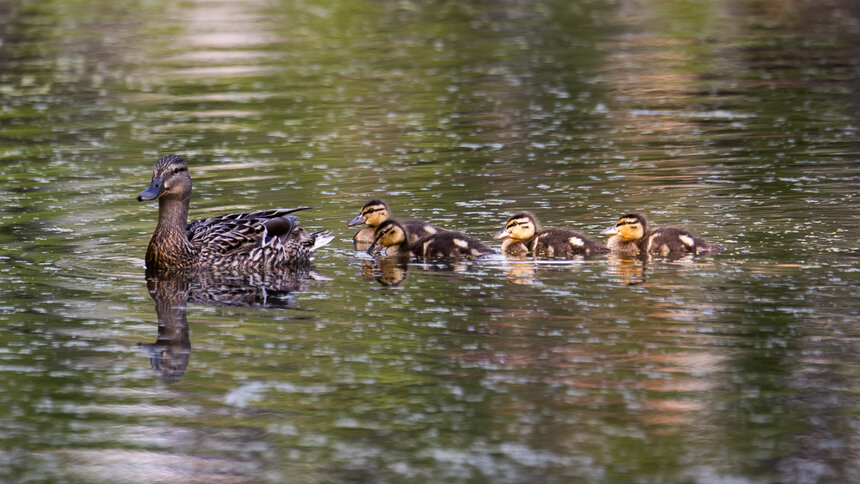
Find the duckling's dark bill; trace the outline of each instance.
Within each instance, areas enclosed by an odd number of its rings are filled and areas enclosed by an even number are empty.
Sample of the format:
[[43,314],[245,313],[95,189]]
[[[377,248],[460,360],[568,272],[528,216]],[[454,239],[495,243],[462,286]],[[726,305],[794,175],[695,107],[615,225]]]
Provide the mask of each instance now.
[[358,215],[347,223],[348,228],[349,227],[360,224],[365,223],[365,220],[363,215]]
[[614,227],[610,227],[603,230],[598,234],[604,236],[611,235],[617,235],[618,233],[617,229]]
[[367,254],[372,256],[377,249],[381,247],[377,242],[378,241],[374,241],[367,250],[366,252]]
[[153,179],[151,183],[148,188],[139,194],[137,198],[138,201],[147,201],[156,199],[161,193],[162,188],[163,184],[161,179]]
[[498,240],[506,238],[511,236],[511,234],[506,230],[508,229],[503,229],[493,236],[493,240]]

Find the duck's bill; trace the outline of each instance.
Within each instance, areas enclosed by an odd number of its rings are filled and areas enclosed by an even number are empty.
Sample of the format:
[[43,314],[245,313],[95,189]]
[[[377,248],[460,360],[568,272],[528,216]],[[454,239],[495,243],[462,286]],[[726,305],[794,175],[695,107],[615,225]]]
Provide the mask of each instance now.
[[493,240],[498,240],[510,237],[512,235],[505,229],[503,229],[493,236]]
[[599,234],[603,236],[618,235],[618,231],[615,227],[612,227],[605,229],[599,233]]
[[146,201],[153,200],[157,198],[161,195],[163,184],[161,179],[154,178],[148,188],[139,194],[137,198],[138,201]]
[[348,228],[349,227],[365,223],[365,219],[362,215],[358,215],[347,223]]

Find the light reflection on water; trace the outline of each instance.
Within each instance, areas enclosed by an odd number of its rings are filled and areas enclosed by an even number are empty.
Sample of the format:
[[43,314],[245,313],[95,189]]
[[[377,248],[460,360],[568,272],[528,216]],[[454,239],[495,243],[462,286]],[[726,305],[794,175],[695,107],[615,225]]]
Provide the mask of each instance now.
[[[130,5],[132,15],[104,6],[86,9],[55,3],[13,7],[0,33],[0,139],[2,272],[0,370],[3,479],[84,482],[413,481],[786,481],[857,480],[856,399],[851,384],[857,373],[857,181],[856,8],[837,2],[840,14],[770,2],[575,4],[396,4],[225,2]],[[155,206],[134,202],[158,156],[168,151],[188,157],[194,182],[192,217],[251,208],[315,205],[300,218],[308,229],[332,229],[339,237],[316,257],[314,273],[272,295],[273,281],[253,280],[227,302],[205,290],[226,281],[184,280],[164,294],[151,293],[141,260],[156,217]],[[646,210],[656,224],[681,224],[730,248],[719,256],[671,261],[605,257],[564,262],[494,258],[451,266],[370,259],[354,251],[345,224],[370,197],[385,197],[397,216],[418,218],[488,239],[514,210],[532,210],[549,226],[570,226],[593,235],[630,210]]]

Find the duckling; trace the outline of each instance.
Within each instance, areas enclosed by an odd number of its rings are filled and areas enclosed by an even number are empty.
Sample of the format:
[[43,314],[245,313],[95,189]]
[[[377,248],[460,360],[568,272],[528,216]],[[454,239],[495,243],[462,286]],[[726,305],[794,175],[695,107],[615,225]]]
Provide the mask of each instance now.
[[[374,242],[376,228],[382,223],[391,218],[390,211],[387,205],[384,201],[378,199],[374,199],[365,203],[360,210],[359,214],[347,223],[347,227],[363,224],[369,225],[357,231],[353,238],[354,246],[358,249],[365,249]],[[414,242],[419,239],[442,230],[434,225],[417,220],[399,220],[400,223],[406,231],[407,237],[410,242]]]
[[398,220],[387,220],[378,226],[375,233],[375,239],[367,252],[371,255],[378,245],[385,247],[387,255],[417,256],[427,259],[441,259],[458,260],[464,258],[478,257],[496,252],[476,238],[460,232],[443,230],[424,237],[411,244],[408,239],[406,229]]
[[574,256],[585,256],[604,253],[609,251],[606,247],[575,230],[564,228],[540,228],[536,218],[531,212],[520,212],[509,217],[504,228],[493,237],[494,240],[502,239],[501,252],[517,256],[524,256],[530,253],[543,256],[564,258]]
[[659,227],[649,229],[646,215],[639,213],[631,213],[621,217],[614,226],[604,230],[599,234],[610,236],[606,246],[612,251],[617,253],[633,255],[641,253],[668,256],[676,256],[688,254],[699,255],[713,254],[721,252],[726,249],[718,244],[710,243],[698,236],[682,228],[676,227]]

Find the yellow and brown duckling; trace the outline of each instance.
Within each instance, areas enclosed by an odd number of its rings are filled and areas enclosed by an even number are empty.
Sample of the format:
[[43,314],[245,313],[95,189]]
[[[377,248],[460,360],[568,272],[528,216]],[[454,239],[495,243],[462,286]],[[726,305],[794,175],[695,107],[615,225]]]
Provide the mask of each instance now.
[[146,269],[217,268],[231,270],[262,270],[300,266],[308,263],[311,253],[334,239],[327,230],[310,233],[295,225],[297,217],[289,214],[311,207],[275,209],[244,213],[227,214],[187,223],[192,187],[187,163],[181,156],[168,155],[160,158],[154,166],[151,184],[137,197],[138,201],[159,200],[158,222],[146,252]]
[[519,212],[508,218],[503,229],[494,236],[494,240],[503,240],[501,247],[503,253],[518,256],[524,256],[531,253],[537,256],[565,258],[577,256],[586,256],[607,253],[609,249],[575,230],[564,228],[541,228],[535,216],[529,212]]
[[386,255],[414,256],[429,259],[439,259],[458,260],[466,258],[473,258],[495,253],[496,252],[476,238],[461,232],[442,230],[426,236],[414,242],[409,242],[406,229],[401,222],[391,219],[384,222],[377,227],[374,241],[367,252],[371,255],[378,245],[384,247]]
[[[354,246],[358,249],[363,250],[367,248],[374,242],[376,228],[381,224],[391,218],[391,214],[388,205],[383,201],[376,198],[365,203],[360,210],[358,215],[347,223],[347,227],[364,224],[368,226],[357,231],[353,238]],[[409,241],[414,242],[419,239],[435,233],[441,230],[440,228],[418,220],[399,220],[399,222],[405,230]]]
[[621,217],[613,227],[603,230],[600,234],[610,236],[606,246],[615,253],[634,255],[640,253],[666,256],[699,255],[716,254],[726,249],[718,244],[710,243],[685,229],[677,227],[663,227],[649,228],[646,216],[640,213],[631,213]]

